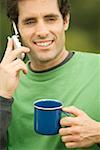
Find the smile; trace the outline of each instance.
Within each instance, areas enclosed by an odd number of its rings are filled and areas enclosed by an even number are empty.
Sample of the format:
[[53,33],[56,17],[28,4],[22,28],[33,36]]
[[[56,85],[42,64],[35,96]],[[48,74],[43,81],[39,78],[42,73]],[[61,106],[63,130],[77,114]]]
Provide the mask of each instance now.
[[51,41],[44,41],[34,42],[35,45],[43,47],[47,47],[51,45],[53,42],[53,40],[49,40]]

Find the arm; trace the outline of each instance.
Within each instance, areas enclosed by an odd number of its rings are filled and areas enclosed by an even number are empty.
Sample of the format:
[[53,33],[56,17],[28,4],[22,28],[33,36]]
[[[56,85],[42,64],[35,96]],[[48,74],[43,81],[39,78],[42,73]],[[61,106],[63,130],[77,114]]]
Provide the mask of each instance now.
[[20,74],[19,76],[20,71],[23,71],[24,74],[27,74],[28,71],[26,66],[24,62],[20,59],[17,59],[17,57],[23,53],[28,53],[30,50],[28,48],[24,47],[18,48],[20,49],[14,49],[13,51],[14,44],[12,39],[10,38],[8,38],[7,48],[6,49],[5,54],[1,62],[0,63],[0,149],[4,150],[6,149],[7,135],[7,130],[11,117],[11,107],[13,99],[12,101],[12,96],[16,89],[19,82]]
[[0,149],[1,149],[5,150],[7,145],[7,131],[9,123],[11,119],[11,106],[13,102],[13,99],[7,99],[5,98],[0,96]]
[[63,108],[63,111],[68,112],[74,115],[76,117],[66,117],[62,118],[60,124],[61,122],[61,126],[68,126],[67,128],[63,128],[63,127],[59,130],[59,134],[61,135],[62,140],[64,143],[66,147],[71,148],[82,148],[89,147],[95,144],[98,144],[99,147],[100,139],[100,122],[98,122],[89,117],[86,113],[79,109],[75,107],[70,107],[68,108]]

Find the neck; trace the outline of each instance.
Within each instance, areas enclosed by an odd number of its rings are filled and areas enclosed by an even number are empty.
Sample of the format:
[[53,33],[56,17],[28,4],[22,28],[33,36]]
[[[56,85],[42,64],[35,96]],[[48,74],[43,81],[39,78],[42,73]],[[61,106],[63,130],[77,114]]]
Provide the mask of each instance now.
[[58,56],[59,57],[57,57],[53,60],[48,61],[44,62],[38,62],[40,61],[36,62],[35,60],[35,62],[32,60],[31,59],[30,67],[34,72],[34,70],[37,71],[41,71],[49,69],[59,64],[64,61],[64,59],[68,56],[69,52],[66,50],[62,51]]

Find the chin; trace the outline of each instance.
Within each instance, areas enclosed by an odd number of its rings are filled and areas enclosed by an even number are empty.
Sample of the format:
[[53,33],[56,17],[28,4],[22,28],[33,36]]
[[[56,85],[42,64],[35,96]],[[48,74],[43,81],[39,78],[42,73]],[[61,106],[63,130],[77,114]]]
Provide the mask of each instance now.
[[46,63],[44,62],[49,62],[53,60],[53,58],[39,58],[38,60],[43,63],[43,62]]
[[57,55],[52,54],[54,55],[49,54],[49,55],[44,54],[44,55],[39,56],[38,59],[39,60],[42,62],[48,62],[56,59]]

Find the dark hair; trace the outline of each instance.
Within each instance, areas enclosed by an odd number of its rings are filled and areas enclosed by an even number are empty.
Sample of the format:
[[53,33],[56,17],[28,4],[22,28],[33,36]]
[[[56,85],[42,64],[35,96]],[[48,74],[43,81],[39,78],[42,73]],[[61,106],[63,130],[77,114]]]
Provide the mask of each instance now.
[[[18,14],[19,16],[18,11],[18,1],[20,0],[6,0],[7,15],[7,16],[17,24],[18,22]],[[58,6],[63,18],[64,19],[67,14],[70,13],[70,5],[69,0],[57,0],[58,2]]]
[[56,0],[58,1],[58,5],[60,12],[62,15],[62,16],[64,20],[67,15],[67,14],[71,13],[70,12],[71,7],[70,9],[70,4],[69,0]]

